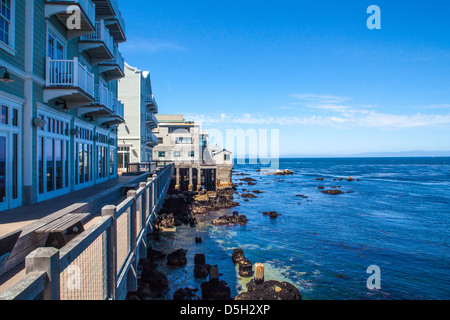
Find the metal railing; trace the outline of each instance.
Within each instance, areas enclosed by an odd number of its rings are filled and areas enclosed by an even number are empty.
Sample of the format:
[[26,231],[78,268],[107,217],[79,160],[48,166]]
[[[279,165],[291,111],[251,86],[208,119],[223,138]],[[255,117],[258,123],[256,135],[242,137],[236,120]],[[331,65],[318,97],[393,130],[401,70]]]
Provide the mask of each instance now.
[[169,188],[174,170],[174,164],[163,167],[159,167],[153,175],[144,182],[140,183],[138,190],[129,191],[125,200],[117,206],[110,205],[102,208],[102,216],[95,221],[88,229],[75,238],[60,250],[53,248],[38,248],[27,256],[25,263],[26,273],[25,278],[0,295],[0,300],[102,300],[107,299],[124,300],[129,291],[135,291],[137,287],[136,268],[140,259],[146,257],[146,236],[161,208]]
[[127,166],[127,173],[130,174],[139,174],[147,172],[152,172],[156,171],[157,167],[157,163],[155,162],[149,162],[145,163],[128,163]]
[[121,27],[123,31],[125,35],[126,33],[126,24],[121,12],[118,5],[117,0],[110,0],[110,2],[112,6],[115,13],[115,18],[121,26]]
[[102,19],[101,21],[95,22],[95,27],[96,29],[94,33],[87,35],[81,37],[80,40],[83,41],[103,42],[110,52],[112,54],[114,53],[114,49],[113,38],[110,34],[108,29],[105,25],[104,21]]
[[94,75],[86,69],[88,68],[80,63],[77,57],[75,57],[71,60],[56,60],[51,58],[47,58],[46,63],[46,87],[77,87],[94,97],[95,93],[94,87]]

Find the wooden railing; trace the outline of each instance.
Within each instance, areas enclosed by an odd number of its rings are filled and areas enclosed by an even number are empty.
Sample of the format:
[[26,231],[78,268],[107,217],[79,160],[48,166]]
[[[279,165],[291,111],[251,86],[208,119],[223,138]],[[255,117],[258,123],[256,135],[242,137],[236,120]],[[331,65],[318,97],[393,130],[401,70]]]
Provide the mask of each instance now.
[[26,275],[24,279],[5,292],[0,295],[0,300],[100,300],[109,299],[122,300],[126,298],[127,293],[137,289],[137,265],[140,259],[146,257],[146,235],[152,228],[152,224],[161,208],[171,181],[175,165],[171,164],[157,170],[147,181],[140,184],[138,190],[129,191],[125,200],[117,206],[110,205],[103,208],[101,217],[90,227],[60,250],[53,248],[39,248],[26,257],[25,263]]

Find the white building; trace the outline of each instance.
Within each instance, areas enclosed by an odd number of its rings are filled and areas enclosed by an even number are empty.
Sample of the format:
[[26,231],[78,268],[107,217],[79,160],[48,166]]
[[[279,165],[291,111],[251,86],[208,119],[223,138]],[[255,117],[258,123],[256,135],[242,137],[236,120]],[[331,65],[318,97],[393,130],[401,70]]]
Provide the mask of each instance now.
[[231,171],[233,164],[231,153],[218,146],[213,147],[209,145],[209,136],[207,131],[201,129],[199,125],[193,122],[185,121],[184,115],[157,115],[158,125],[154,132],[158,140],[158,144],[153,151],[153,159],[156,161],[170,161],[175,163],[176,171],[176,188],[192,190],[203,188],[210,190],[214,190],[217,188],[226,188],[231,186]]
[[119,81],[118,88],[118,95],[125,106],[125,110],[124,114],[125,124],[119,126],[118,139],[118,164],[119,170],[124,171],[129,163],[146,163],[152,161],[152,148],[159,142],[151,130],[157,127],[157,120],[154,114],[158,113],[158,107],[152,92],[150,73],[139,70],[125,63],[125,77]]

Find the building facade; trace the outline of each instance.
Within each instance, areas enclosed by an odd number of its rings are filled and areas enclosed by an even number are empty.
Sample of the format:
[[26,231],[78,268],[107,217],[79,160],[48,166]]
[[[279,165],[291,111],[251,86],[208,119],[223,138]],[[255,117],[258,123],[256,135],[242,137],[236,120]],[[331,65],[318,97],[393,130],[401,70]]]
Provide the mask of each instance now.
[[45,200],[106,181],[117,176],[117,126],[123,122],[123,105],[117,98],[118,79],[124,77],[124,61],[118,49],[119,44],[125,42],[125,25],[116,0],[47,1],[43,0],[0,0],[0,67],[0,77],[7,78],[2,72],[9,74],[13,83],[0,82],[0,211]]
[[184,115],[157,115],[158,125],[154,132],[158,140],[158,144],[153,151],[153,157],[155,161],[169,161],[175,163],[176,173],[176,188],[184,190],[201,190],[199,189],[213,190],[231,187],[232,183],[231,176],[231,172],[233,165],[231,153],[217,146],[209,146],[209,135],[207,131],[201,129],[199,125],[193,122],[185,121]]
[[155,116],[158,112],[158,106],[152,91],[150,73],[142,71],[130,66],[125,63],[125,77],[119,81],[118,88],[119,99],[124,103],[125,107],[124,117],[125,123],[119,126],[118,139],[118,165],[120,171],[126,171],[128,163],[147,163],[153,160],[152,154],[153,148],[157,143],[157,139],[152,130],[157,127],[157,120]]

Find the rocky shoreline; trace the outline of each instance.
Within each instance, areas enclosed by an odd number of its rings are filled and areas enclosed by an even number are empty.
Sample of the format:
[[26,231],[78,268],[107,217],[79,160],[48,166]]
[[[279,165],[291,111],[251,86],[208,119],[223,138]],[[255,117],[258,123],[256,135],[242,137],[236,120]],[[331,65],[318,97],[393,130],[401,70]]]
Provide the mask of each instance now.
[[[214,218],[214,214],[220,210],[238,207],[239,203],[234,201],[234,195],[238,194],[236,190],[237,184],[231,188],[210,192],[204,190],[199,192],[180,192],[172,190],[167,196],[164,204],[153,227],[152,240],[158,240],[163,232],[176,231],[176,227],[183,226],[197,227],[199,219],[203,221],[210,219],[210,223],[215,226],[238,225],[245,225],[248,221],[247,217],[235,210],[231,215],[222,215]],[[178,288],[173,295],[173,300],[260,300],[275,299],[282,300],[294,298],[297,300],[301,299],[301,295],[298,291],[294,294],[288,294],[294,286],[275,281],[264,282],[256,284],[254,280],[247,284],[247,291],[233,298],[228,284],[223,280],[219,279],[219,267],[207,264],[205,254],[197,253],[195,257],[193,275],[194,279],[202,279],[206,280],[201,284],[201,290],[190,288]],[[147,258],[140,261],[138,268],[139,277],[138,284],[138,291],[129,293],[128,300],[153,300],[159,291],[167,289],[170,285],[168,278],[164,273],[158,270],[158,266],[166,265],[172,268],[182,267],[187,264],[186,251],[181,248],[169,253],[160,252],[149,247],[147,251]],[[244,252],[238,248],[233,254],[231,263],[237,264],[240,276],[244,278],[251,278],[253,274],[253,263],[245,257]],[[238,196],[239,199],[255,199],[265,191],[255,190]],[[240,185],[246,183],[250,186],[256,185],[257,180],[248,177],[241,179]],[[294,173],[288,170],[276,173],[276,175],[290,175]],[[279,214],[272,212],[264,213],[275,219]],[[196,236],[195,243],[201,243],[202,239]]]

